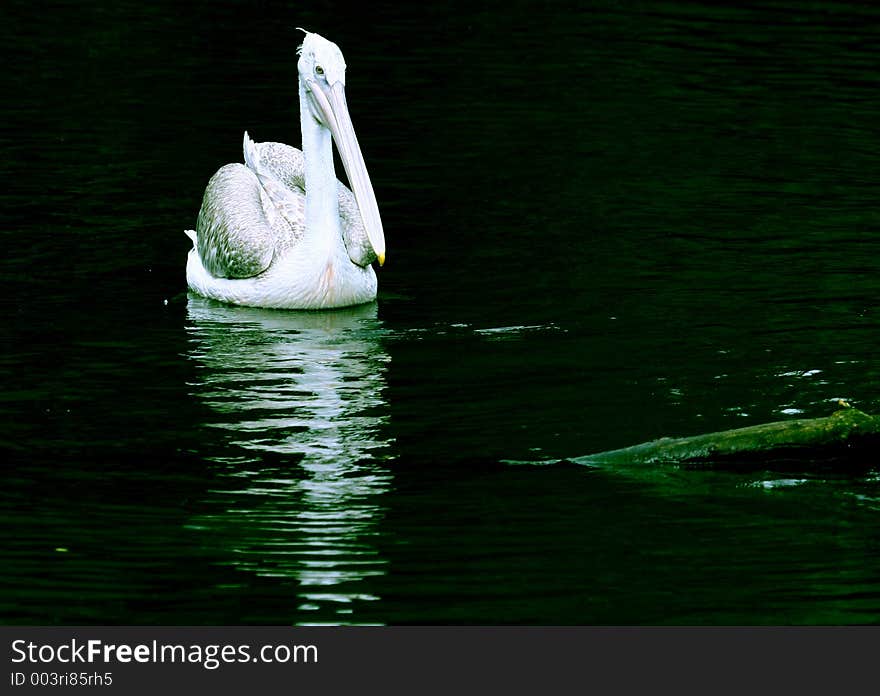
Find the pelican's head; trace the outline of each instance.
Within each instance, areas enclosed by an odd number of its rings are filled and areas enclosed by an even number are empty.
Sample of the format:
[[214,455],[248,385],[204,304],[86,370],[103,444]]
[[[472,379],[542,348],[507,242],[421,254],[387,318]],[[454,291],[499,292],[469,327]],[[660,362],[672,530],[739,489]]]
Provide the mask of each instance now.
[[299,50],[300,57],[298,63],[299,80],[307,99],[308,110],[320,126],[329,129],[338,150],[350,184],[357,201],[367,236],[380,264],[385,261],[385,239],[377,202],[361,151],[351,123],[345,96],[345,75],[346,65],[339,47],[317,34],[303,30],[306,36]]

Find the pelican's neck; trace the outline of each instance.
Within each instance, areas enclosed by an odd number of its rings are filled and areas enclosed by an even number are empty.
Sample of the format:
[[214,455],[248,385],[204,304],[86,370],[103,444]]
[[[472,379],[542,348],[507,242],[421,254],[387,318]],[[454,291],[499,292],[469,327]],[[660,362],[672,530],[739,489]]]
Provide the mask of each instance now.
[[338,205],[337,182],[334,168],[331,131],[317,122],[311,113],[302,81],[300,81],[300,104],[303,153],[305,174],[305,220],[306,234],[318,245],[330,252],[341,239],[341,228]]

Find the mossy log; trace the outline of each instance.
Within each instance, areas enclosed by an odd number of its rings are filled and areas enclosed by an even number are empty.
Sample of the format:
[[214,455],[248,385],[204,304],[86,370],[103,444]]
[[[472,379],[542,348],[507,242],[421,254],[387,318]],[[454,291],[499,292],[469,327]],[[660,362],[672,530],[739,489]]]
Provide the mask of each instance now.
[[853,408],[845,408],[823,418],[781,421],[690,437],[661,439],[626,448],[598,453],[576,459],[578,463],[597,465],[637,465],[674,464],[696,468],[773,465],[788,468],[803,468],[812,465],[869,465],[880,461],[880,419]]

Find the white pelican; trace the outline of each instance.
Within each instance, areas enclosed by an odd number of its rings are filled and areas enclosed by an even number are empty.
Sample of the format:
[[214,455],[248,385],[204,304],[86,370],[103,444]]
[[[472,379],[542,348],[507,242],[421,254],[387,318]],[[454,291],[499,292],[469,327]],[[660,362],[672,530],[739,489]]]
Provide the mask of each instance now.
[[[298,63],[302,150],[274,142],[255,143],[244,133],[244,165],[236,163],[222,166],[208,183],[199,213],[196,231],[186,231],[195,244],[187,259],[187,283],[192,290],[204,296],[229,303],[259,307],[297,309],[319,309],[348,306],[372,301],[376,298],[377,280],[371,261],[385,262],[385,241],[378,206],[348,112],[345,94],[345,63],[339,47],[317,34],[306,31]],[[335,142],[354,193],[336,179],[331,142]]]

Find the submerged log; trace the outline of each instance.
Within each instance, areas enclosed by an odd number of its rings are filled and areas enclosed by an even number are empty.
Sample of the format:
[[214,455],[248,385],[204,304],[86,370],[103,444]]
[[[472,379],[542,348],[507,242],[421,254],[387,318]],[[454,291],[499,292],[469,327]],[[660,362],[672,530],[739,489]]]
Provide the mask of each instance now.
[[812,465],[868,465],[880,462],[880,419],[853,408],[844,408],[827,417],[781,421],[690,437],[661,439],[621,449],[603,452],[576,459],[577,463],[596,465],[635,465],[674,464],[696,468],[773,465],[788,468],[801,468]]

